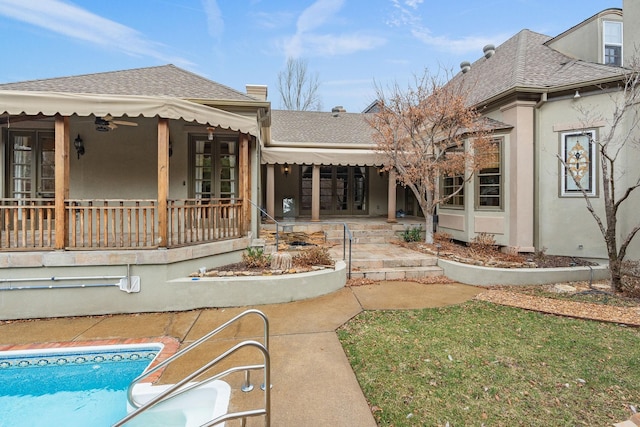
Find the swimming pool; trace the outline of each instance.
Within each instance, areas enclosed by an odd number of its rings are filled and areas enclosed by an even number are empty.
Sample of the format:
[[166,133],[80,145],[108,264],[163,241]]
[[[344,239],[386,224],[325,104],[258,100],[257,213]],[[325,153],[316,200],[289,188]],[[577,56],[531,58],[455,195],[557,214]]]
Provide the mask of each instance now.
[[163,344],[133,344],[131,345],[83,347],[0,352],[0,427],[47,427],[54,426],[77,427],[109,427],[127,414],[127,388],[132,380],[145,370],[162,349]]

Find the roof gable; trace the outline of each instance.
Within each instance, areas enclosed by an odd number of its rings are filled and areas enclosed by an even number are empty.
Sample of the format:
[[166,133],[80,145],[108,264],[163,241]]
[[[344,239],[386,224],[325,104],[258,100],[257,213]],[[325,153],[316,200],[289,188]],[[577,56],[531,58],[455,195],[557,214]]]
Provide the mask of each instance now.
[[49,92],[126,95],[161,96],[188,99],[205,99],[245,101],[255,101],[255,99],[243,93],[170,64],[169,65],[99,73],[12,83],[0,84],[0,90],[38,91]]
[[518,89],[524,89],[543,92],[557,88],[621,77],[621,69],[614,67],[577,60],[546,46],[551,37],[524,29],[495,49],[495,55],[488,58],[483,57],[473,63],[467,73],[458,73],[453,80],[462,79],[469,91],[469,100],[472,105],[480,104],[502,94]]

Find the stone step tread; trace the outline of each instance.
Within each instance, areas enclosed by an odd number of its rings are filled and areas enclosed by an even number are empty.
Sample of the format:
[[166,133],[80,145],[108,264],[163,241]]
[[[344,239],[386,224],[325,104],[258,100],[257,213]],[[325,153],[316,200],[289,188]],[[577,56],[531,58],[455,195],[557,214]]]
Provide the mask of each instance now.
[[403,259],[387,259],[383,260],[379,259],[377,260],[352,258],[351,262],[353,266],[357,266],[359,268],[373,269],[380,268],[402,268],[425,267],[437,266],[437,258],[425,258]]
[[356,269],[352,269],[351,274],[351,278],[366,278],[374,280],[397,280],[414,278],[443,276],[444,272],[442,268],[433,266],[435,267],[394,268],[387,268],[368,270]]

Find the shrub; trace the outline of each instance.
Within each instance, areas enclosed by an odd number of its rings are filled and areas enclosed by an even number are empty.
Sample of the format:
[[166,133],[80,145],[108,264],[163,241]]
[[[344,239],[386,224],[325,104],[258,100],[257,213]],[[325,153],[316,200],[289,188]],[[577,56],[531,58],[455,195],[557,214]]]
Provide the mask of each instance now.
[[402,239],[406,242],[417,242],[422,240],[422,231],[423,233],[422,225],[418,225],[413,227],[407,228],[402,232]]
[[498,247],[495,240],[494,235],[483,232],[476,235],[468,244],[471,249],[478,252],[497,251]]
[[293,257],[293,264],[296,266],[303,267],[325,265],[332,265],[335,263],[331,257],[327,248],[317,246],[302,250]]
[[255,247],[249,247],[242,255],[243,262],[247,268],[265,268],[269,266],[271,261],[270,255],[265,254],[263,248]]

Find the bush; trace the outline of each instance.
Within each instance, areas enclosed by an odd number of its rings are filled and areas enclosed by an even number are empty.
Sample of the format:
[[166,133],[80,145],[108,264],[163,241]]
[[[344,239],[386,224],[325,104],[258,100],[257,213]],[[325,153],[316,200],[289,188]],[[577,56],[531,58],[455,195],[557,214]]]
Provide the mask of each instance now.
[[317,246],[302,250],[293,257],[293,266],[304,267],[326,265],[332,265],[335,263],[331,257],[327,248]]
[[476,235],[467,245],[474,251],[480,252],[493,251],[498,251],[498,245],[497,245],[493,234],[483,232]]
[[270,266],[271,259],[270,255],[265,254],[263,248],[255,247],[249,247],[242,255],[243,262],[247,268],[265,268]]
[[422,234],[423,232],[422,225],[418,225],[418,226],[411,227],[406,229],[402,232],[402,239],[406,242],[418,242],[422,240]]

